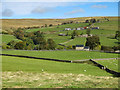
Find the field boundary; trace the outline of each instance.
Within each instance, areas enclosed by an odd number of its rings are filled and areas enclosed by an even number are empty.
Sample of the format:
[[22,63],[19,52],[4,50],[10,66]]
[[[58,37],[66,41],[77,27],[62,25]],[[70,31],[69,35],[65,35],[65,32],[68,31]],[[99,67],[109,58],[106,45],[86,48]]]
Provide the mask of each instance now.
[[5,54],[0,54],[0,55],[7,56],[20,57],[26,58],[39,59],[47,60],[52,61],[67,62],[70,63],[72,62],[69,60],[62,60],[56,59],[44,58],[35,57],[29,56],[17,55]]
[[91,59],[88,61],[91,61],[93,64],[101,69],[102,69],[111,74],[113,74],[113,76],[118,77],[120,77],[120,72],[112,71],[114,70],[109,69],[106,67],[98,63]]
[[18,57],[29,58],[36,59],[40,59],[52,61],[64,62],[71,63],[83,63],[87,62],[88,64],[88,61],[92,62],[93,64],[101,69],[106,71],[107,72],[111,74],[113,74],[113,76],[118,77],[120,77],[120,72],[112,71],[114,70],[109,69],[106,67],[98,63],[91,59],[81,60],[82,61],[78,60],[80,61],[76,60],[75,61],[65,60],[60,60],[56,59],[44,58],[34,57],[28,56],[16,55],[4,54],[0,54],[0,55],[5,56],[9,56]]

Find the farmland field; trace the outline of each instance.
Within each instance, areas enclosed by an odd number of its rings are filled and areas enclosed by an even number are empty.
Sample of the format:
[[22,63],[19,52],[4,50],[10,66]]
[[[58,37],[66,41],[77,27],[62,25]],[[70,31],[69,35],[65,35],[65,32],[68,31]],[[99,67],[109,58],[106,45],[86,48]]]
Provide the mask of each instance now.
[[67,51],[62,50],[64,51],[26,51],[28,50],[20,52],[22,51],[20,50],[3,50],[2,53],[5,54],[20,55],[31,56],[43,58],[50,58],[54,59],[69,60],[77,60],[88,59],[92,58],[90,59],[95,59],[99,58],[97,59],[102,58],[117,58],[118,56],[118,54],[106,53],[99,52],[93,51],[78,51],[74,50],[70,51],[71,50]]
[[119,69],[118,64],[118,60],[98,60],[100,61],[95,61],[101,64],[110,69],[118,72],[119,71],[118,67]]
[[17,41],[21,41],[14,36],[12,35],[7,35],[3,34],[2,37],[2,43],[6,43],[6,44],[13,40]]
[[[17,57],[7,56],[0,56],[1,57],[2,57],[2,67],[3,75],[2,73],[3,84],[3,88],[118,88],[118,79],[117,77],[113,77],[113,75],[97,67],[90,63],[73,63],[59,62],[51,61],[40,59],[36,59]],[[40,26],[40,27],[46,24],[49,25],[49,24],[53,24],[53,26],[49,27],[49,26],[41,28],[33,29],[26,29],[24,30],[26,35],[30,32],[34,32],[39,31],[44,32],[44,37],[46,40],[51,39],[53,39],[58,47],[61,46],[57,44],[62,44],[66,46],[79,45],[85,45],[86,41],[86,37],[83,37],[77,36],[73,39],[71,39],[71,35],[74,31],[64,31],[65,28],[73,28],[84,27],[90,24],[88,23],[84,23],[84,21],[91,17],[82,17],[84,18],[80,18],[58,19],[9,19],[11,20],[4,19],[3,22],[3,31],[15,30],[19,27],[25,27]],[[20,55],[27,56],[37,57],[42,58],[46,58],[62,60],[72,60],[99,59],[114,58],[118,58],[118,54],[112,53],[106,53],[98,51],[79,51],[71,49],[69,50],[65,49],[59,50],[22,50],[8,49],[6,50],[2,50],[2,54]],[[118,24],[117,19],[119,18],[111,17],[106,17],[111,21],[106,21],[105,22],[104,17],[96,17],[94,18],[99,19],[103,22],[93,24],[94,27],[100,27],[100,29],[96,30],[98,29],[91,30],[90,34],[99,36],[101,45],[106,46],[118,46],[118,41],[115,37],[116,32],[118,29]],[[97,60],[95,61],[107,67],[112,70],[119,72],[118,67],[118,60]],[[2,43],[8,44],[7,43],[13,40],[18,41],[21,39],[17,39],[15,36],[7,34],[3,34],[2,37]],[[61,23],[70,21],[72,20],[79,23],[76,23],[61,25]],[[86,30],[78,30],[79,35],[80,34],[86,35]],[[68,34],[68,36],[59,36],[60,33],[64,34]]]
[[[3,62],[2,60],[3,66],[2,64],[3,74],[3,87],[8,87],[12,88],[19,87],[46,87],[51,88],[49,87],[54,87],[54,88],[59,86],[66,87],[78,87],[76,88],[83,87],[87,87],[85,88],[92,87],[116,87],[117,89],[118,85],[117,78],[114,78],[110,76],[112,75],[108,73],[98,68],[98,67],[87,64],[66,63],[50,61],[39,60],[22,58],[17,57],[3,56],[2,55]],[[99,83],[100,81],[101,83],[101,84]],[[86,83],[87,85],[87,86],[85,85]],[[96,85],[94,84],[97,83]],[[72,79],[69,79],[70,78]],[[59,81],[61,82],[58,82]],[[82,85],[79,85],[80,84]]]

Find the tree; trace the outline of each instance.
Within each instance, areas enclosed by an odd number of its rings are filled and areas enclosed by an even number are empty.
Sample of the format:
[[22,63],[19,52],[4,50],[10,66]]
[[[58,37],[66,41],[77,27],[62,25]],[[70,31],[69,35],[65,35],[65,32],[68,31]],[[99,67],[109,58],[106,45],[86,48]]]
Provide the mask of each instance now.
[[29,50],[33,50],[34,46],[33,44],[28,44],[30,45],[26,46],[26,49]]
[[79,34],[77,30],[74,30],[71,35],[74,36],[78,36]]
[[14,47],[16,49],[24,50],[26,46],[26,42],[21,41],[17,43],[16,44]]
[[47,27],[47,24],[45,24],[45,27]]
[[11,41],[6,45],[8,45],[12,48],[14,48],[14,46],[15,46],[17,42],[13,40]]
[[50,24],[49,27],[53,26],[54,25]]
[[119,40],[120,38],[120,31],[116,31],[115,38],[115,39]]
[[90,31],[91,33],[90,29],[87,29],[86,32],[87,35],[90,36]]
[[96,23],[96,19],[91,19],[90,22],[92,23]]
[[100,40],[98,36],[92,36],[87,38],[86,39],[86,46],[87,46],[91,47],[89,48],[93,50],[94,48],[95,50],[95,46],[96,48],[99,44],[100,46]]
[[26,38],[24,37],[25,33],[24,31],[18,28],[18,30],[14,31],[14,36],[17,38],[22,40]]
[[86,20],[85,23],[89,23],[89,20]]
[[71,39],[74,39],[76,37],[73,35],[72,34]]
[[48,39],[47,41],[48,45],[48,49],[50,49],[55,50],[56,46],[55,41],[54,43],[53,39]]
[[37,37],[41,37],[44,38],[44,33],[39,31],[38,31],[34,33]]

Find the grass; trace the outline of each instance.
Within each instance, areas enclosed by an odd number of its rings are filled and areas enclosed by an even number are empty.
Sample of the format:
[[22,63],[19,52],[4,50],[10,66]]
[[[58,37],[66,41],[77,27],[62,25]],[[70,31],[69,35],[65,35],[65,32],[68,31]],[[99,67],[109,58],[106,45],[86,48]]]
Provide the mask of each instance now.
[[2,78],[3,82],[2,84],[3,88],[76,88],[78,90],[77,88],[118,88],[118,78],[115,78],[106,76],[102,77],[104,76],[95,76],[80,74],[74,74],[70,73],[68,74],[52,73],[42,72],[44,73],[32,73],[20,71],[16,72],[12,72],[8,71],[10,72],[3,72],[2,74]]
[[[111,74],[108,73],[103,70],[99,69],[98,67],[83,63],[82,64],[78,63],[66,63],[50,61],[39,60],[24,58],[14,57],[6,56],[2,56],[2,87],[5,88],[118,88],[118,78],[112,77],[111,78]],[[42,71],[43,69],[43,73]]]
[[118,60],[98,60],[100,61],[95,61],[97,62],[112,70],[114,70],[118,72],[119,71],[118,68]]
[[67,60],[78,60],[91,59],[89,58],[94,59],[96,59],[99,58],[97,59],[102,58],[118,58],[118,54],[109,53],[105,53],[93,51],[78,51],[74,50],[68,51],[30,51],[16,50],[3,50],[2,53],[5,54],[21,55],[31,56],[43,58],[50,58],[54,59]]
[[117,18],[114,20],[111,19],[110,21],[101,23],[96,23],[95,26],[99,26],[101,28],[106,30],[110,30],[117,31],[118,29],[118,19]]
[[6,43],[6,44],[13,40],[17,41],[21,41],[14,36],[12,35],[7,35],[3,34],[2,37],[2,43]]
[[76,37],[76,38],[69,42],[64,45],[85,45],[86,39],[85,37]]
[[[41,74],[42,70],[42,68],[44,72],[53,73],[66,73],[81,74],[89,75],[98,76],[110,76],[112,75],[102,70],[95,66],[89,65],[91,64],[81,63],[83,64],[77,63],[66,63],[60,62],[50,61],[42,60],[32,59],[24,58],[14,57],[6,56],[2,56],[2,68],[3,72],[8,71],[14,72],[18,71],[33,72],[40,72]],[[86,72],[84,71],[85,69],[86,71]],[[100,70],[99,71],[99,72],[96,71]],[[95,72],[92,72],[93,71]]]

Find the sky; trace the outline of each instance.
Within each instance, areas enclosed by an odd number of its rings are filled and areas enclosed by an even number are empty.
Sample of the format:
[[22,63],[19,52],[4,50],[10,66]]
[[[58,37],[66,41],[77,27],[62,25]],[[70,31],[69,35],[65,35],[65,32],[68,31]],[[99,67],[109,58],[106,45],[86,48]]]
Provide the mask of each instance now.
[[[76,0],[74,3],[72,0],[68,2],[53,2],[55,1],[51,2],[38,2],[34,0],[35,1],[28,2],[24,0],[24,2],[21,0],[19,1],[15,0],[17,1],[12,0],[11,2],[7,0],[3,0],[1,4],[2,4],[2,10],[0,12],[3,15],[0,18],[7,19],[15,19],[32,18],[38,19],[53,18],[66,18],[83,17],[100,16],[118,16],[118,2],[113,2],[113,0],[110,1],[112,2],[103,2],[99,0],[98,1],[100,2],[79,2]],[[102,0],[104,1],[106,0]]]

